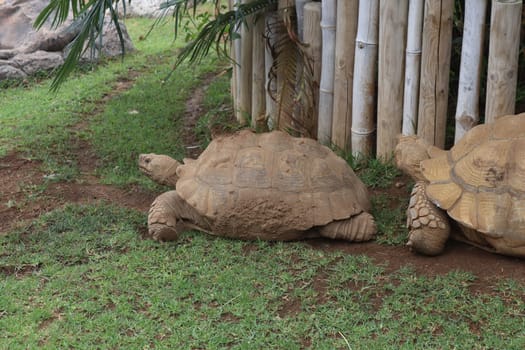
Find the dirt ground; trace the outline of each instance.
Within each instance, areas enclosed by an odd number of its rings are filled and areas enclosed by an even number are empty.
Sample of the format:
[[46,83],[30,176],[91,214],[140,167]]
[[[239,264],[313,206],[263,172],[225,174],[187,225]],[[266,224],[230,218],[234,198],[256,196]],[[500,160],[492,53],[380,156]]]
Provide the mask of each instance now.
[[[125,189],[101,184],[98,178],[94,175],[98,160],[90,145],[84,142],[80,142],[74,145],[80,165],[81,177],[73,182],[51,182],[44,186],[46,174],[41,171],[41,162],[25,158],[20,154],[12,153],[0,159],[0,234],[5,233],[27,220],[33,219],[44,213],[68,203],[88,203],[102,200],[146,212],[157,194],[132,186]],[[475,284],[480,290],[501,278],[512,278],[525,284],[525,260],[492,254],[459,242],[449,242],[443,255],[435,257],[426,257],[411,253],[406,247],[400,246],[396,247],[381,245],[373,242],[356,244],[322,239],[315,239],[305,243],[310,247],[327,251],[341,250],[350,254],[365,254],[374,259],[376,263],[383,264],[390,270],[394,271],[407,264],[412,266],[418,273],[433,276],[456,270],[468,271],[477,276]],[[198,156],[197,142],[191,134],[197,118],[202,112],[201,102],[205,92],[205,87],[197,89],[187,103],[185,134],[184,138],[187,148],[187,156]],[[394,194],[399,190],[393,187],[390,191]],[[123,85],[121,91],[127,87]]]

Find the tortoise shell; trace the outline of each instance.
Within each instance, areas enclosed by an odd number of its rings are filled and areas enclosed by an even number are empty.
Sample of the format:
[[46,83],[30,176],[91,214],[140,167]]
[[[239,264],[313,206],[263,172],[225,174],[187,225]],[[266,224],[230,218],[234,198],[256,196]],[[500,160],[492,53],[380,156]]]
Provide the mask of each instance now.
[[283,132],[277,131],[258,135],[246,129],[233,135],[220,137],[212,141],[205,151],[195,160],[187,160],[177,170],[178,180],[176,189],[180,196],[206,218],[214,222],[214,230],[220,231],[218,220],[226,226],[224,230],[233,231],[257,229],[277,234],[289,230],[306,230],[314,226],[324,225],[332,221],[345,219],[369,209],[370,205],[366,188],[343,159],[339,157],[328,148],[311,139],[293,137]]
[[470,130],[451,150],[438,157],[426,160],[421,163],[421,171],[429,183],[426,189],[427,196],[437,205],[448,212],[450,217],[467,227],[493,238],[503,238],[509,242],[524,242],[525,233],[525,114],[501,117],[493,123],[480,125]]

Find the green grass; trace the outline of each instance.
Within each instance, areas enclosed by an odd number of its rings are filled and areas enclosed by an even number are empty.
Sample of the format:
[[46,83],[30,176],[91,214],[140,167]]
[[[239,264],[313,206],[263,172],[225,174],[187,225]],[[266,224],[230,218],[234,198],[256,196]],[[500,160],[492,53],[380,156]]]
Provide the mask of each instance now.
[[[68,205],[44,215],[32,222],[18,225],[16,231],[0,238],[0,349],[114,348],[131,349],[412,349],[429,348],[490,349],[494,348],[521,349],[525,347],[525,309],[522,283],[502,279],[477,290],[477,276],[459,271],[437,276],[421,276],[409,265],[393,271],[385,265],[388,261],[374,261],[363,255],[350,255],[340,251],[326,252],[302,242],[283,243],[247,242],[219,238],[187,231],[176,243],[162,244],[140,238],[145,231],[146,214],[102,203],[82,206]],[[124,60],[107,61],[93,71],[79,70],[56,95],[48,93],[49,80],[33,80],[28,86],[18,85],[0,91],[0,157],[13,150],[44,161],[45,169],[62,180],[79,180],[75,147],[83,142],[91,144],[100,160],[99,174],[104,182],[117,185],[137,183],[152,189],[152,183],[139,173],[136,166],[137,154],[143,152],[167,153],[180,159],[185,152],[180,140],[185,101],[204,76],[219,69],[222,63],[211,56],[197,68],[182,67],[166,82],[179,42],[173,42],[171,24],[154,30],[146,40],[138,40],[149,28],[152,20],[134,19],[127,21],[127,27],[140,51]],[[388,192],[400,175],[391,161],[372,159],[348,159],[373,193],[372,208],[379,230],[378,243],[399,245],[406,241],[404,201]],[[200,142],[205,146],[211,139],[210,127],[232,130],[229,77],[225,74],[212,81],[206,91],[202,114],[195,131]],[[28,196],[40,196],[46,184],[26,189]],[[132,79],[129,89],[118,91],[118,85]]]
[[195,134],[204,149],[212,141],[212,134],[211,130],[216,129],[225,132],[232,132],[241,128],[241,127],[236,121],[232,120],[233,111],[232,106],[232,101],[230,92],[230,74],[223,74],[213,80],[207,88],[203,101],[203,109],[207,112],[198,119],[195,129]]
[[126,348],[287,349],[348,349],[347,341],[352,349],[417,348],[493,348],[522,349],[525,344],[523,286],[511,281],[503,281],[497,285],[499,296],[470,292],[475,276],[460,271],[434,277],[419,276],[409,267],[391,272],[362,255],[353,256],[339,252],[329,253],[310,248],[303,243],[242,242],[186,232],[177,243],[159,244],[139,238],[144,229],[144,214],[107,205],[91,206],[69,206],[46,215],[9,236],[0,238],[0,339],[0,348],[10,349],[29,348]]
[[[372,207],[371,212],[377,225],[378,233],[376,239],[378,243],[392,245],[400,245],[407,242],[408,232],[406,225],[406,211],[408,203],[408,200],[401,200],[388,194],[382,193],[377,193],[371,197],[371,203]],[[405,197],[408,198],[409,194]]]
[[213,58],[209,58],[197,67],[180,66],[169,80],[162,82],[172,68],[170,62],[157,65],[155,72],[139,76],[132,88],[114,98],[106,104],[104,111],[92,120],[90,129],[92,133],[91,141],[95,146],[97,153],[103,158],[103,165],[100,171],[106,183],[121,185],[132,182],[141,182],[144,177],[138,172],[137,161],[139,153],[155,153],[168,154],[179,159],[183,158],[185,151],[180,140],[183,127],[182,118],[185,112],[185,102],[190,96],[191,91],[199,84],[203,75],[217,70],[220,62]]
[[[49,91],[51,79],[36,82],[29,87],[21,86],[0,90],[2,105],[0,112],[0,157],[13,150],[25,153],[29,157],[43,160],[45,170],[63,180],[72,180],[79,174],[73,146],[78,139],[88,141],[95,145],[104,162],[101,171],[107,182],[119,184],[140,181],[136,167],[136,155],[141,152],[164,152],[179,156],[184,153],[178,140],[180,125],[179,120],[184,110],[184,102],[190,91],[200,83],[200,77],[207,72],[216,71],[219,62],[212,56],[195,69],[183,65],[167,80],[178,48],[182,46],[182,41],[173,41],[173,25],[167,24],[158,26],[145,40],[139,40],[149,29],[153,21],[145,19],[127,20],[127,28],[139,52],[127,56],[124,60],[116,59],[102,63],[93,72],[81,70],[62,85],[57,95]],[[134,79],[133,72],[138,76],[132,89],[105,102],[103,96],[114,93],[120,81]],[[89,128],[80,130],[73,127],[91,115],[96,115]]]

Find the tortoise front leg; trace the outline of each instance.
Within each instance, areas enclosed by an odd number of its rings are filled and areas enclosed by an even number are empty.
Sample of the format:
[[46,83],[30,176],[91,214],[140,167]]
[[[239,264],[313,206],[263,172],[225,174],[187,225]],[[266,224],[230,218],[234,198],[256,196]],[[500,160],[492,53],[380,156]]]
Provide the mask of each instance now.
[[423,182],[417,182],[412,190],[408,209],[407,210],[407,226],[409,229],[409,234],[407,246],[419,253],[427,255],[437,255],[442,252],[450,234],[450,227],[447,215],[427,198],[425,190],[426,184]]
[[178,233],[176,229],[177,217],[177,203],[180,199],[176,191],[168,191],[158,196],[151,205],[148,216],[148,233],[154,240],[163,241],[176,240],[178,237]]
[[198,212],[179,196],[175,189],[164,193],[160,195],[155,199],[150,208],[148,218],[148,232],[152,239],[159,241],[165,241],[176,240],[179,234],[178,230],[186,228],[195,229],[211,233],[210,225],[205,218],[201,216]]

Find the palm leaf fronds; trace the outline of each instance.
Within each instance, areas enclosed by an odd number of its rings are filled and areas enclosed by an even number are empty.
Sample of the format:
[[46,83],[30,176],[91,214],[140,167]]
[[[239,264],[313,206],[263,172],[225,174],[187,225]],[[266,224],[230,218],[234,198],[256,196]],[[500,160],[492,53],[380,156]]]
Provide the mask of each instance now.
[[104,25],[105,13],[109,11],[111,20],[115,26],[121,44],[122,54],[125,55],[125,50],[123,34],[119,21],[118,14],[115,7],[119,1],[109,0],[92,0],[85,2],[78,0],[52,0],[42,11],[37,18],[35,22],[35,28],[41,28],[52,15],[53,17],[52,26],[56,27],[66,21],[71,10],[73,14],[73,22],[70,26],[78,28],[78,33],[69,45],[69,52],[63,64],[58,70],[56,75],[51,85],[51,91],[57,91],[61,84],[75,68],[80,60],[81,56],[85,53],[88,48],[92,49],[92,57],[94,57],[95,42],[98,37],[99,43],[98,51],[102,48],[102,33]]
[[[222,13],[218,12],[216,17],[205,25],[194,40],[190,42],[182,49],[177,58],[175,68],[187,59],[191,63],[198,63],[206,56],[213,47],[217,53],[222,56],[229,57],[228,51],[229,43],[233,40],[238,39],[239,35],[236,32],[240,25],[245,24],[247,19],[251,16],[262,12],[272,8],[277,4],[278,0],[257,0],[244,4],[239,4],[236,9]],[[185,0],[172,0],[172,2],[181,2]]]

